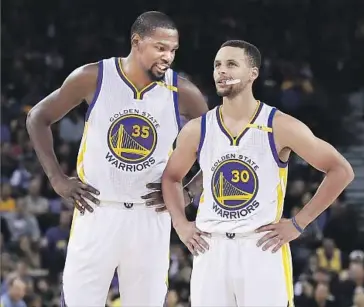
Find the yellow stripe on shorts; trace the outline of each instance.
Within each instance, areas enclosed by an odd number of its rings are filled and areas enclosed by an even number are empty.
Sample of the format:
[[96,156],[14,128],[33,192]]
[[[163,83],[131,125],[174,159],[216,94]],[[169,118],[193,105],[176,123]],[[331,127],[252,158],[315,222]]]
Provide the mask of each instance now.
[[86,145],[88,126],[88,122],[85,122],[85,124],[83,134],[81,141],[80,149],[78,154],[77,161],[77,173],[81,181],[85,183],[85,178],[84,163],[83,165],[84,159],[84,155],[86,151]]
[[[85,122],[85,124],[82,138],[80,148],[77,159],[77,173],[80,180],[84,183],[85,183],[85,175],[83,162],[84,158],[84,155],[86,151],[86,143],[88,126],[88,122]],[[70,234],[69,238],[71,238],[73,234],[74,231],[75,221],[78,215],[78,211],[75,207],[73,214],[72,222],[70,230]]]
[[293,285],[293,276],[291,259],[290,248],[288,244],[286,244],[282,246],[282,256],[284,275],[285,283],[288,300],[288,307],[294,307],[294,303],[293,300],[294,296]]

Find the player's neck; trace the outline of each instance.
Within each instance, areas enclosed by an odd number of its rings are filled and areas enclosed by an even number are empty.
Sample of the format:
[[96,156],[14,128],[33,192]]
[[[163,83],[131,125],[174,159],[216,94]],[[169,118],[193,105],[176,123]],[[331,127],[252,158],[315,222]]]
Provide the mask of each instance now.
[[148,75],[141,69],[137,62],[134,58],[132,54],[129,54],[126,58],[122,58],[122,69],[124,73],[127,77],[132,83],[132,84],[140,90],[148,85],[153,82],[152,81]]
[[238,95],[232,98],[228,97],[223,97],[223,109],[224,113],[230,117],[238,119],[244,117],[250,118],[255,111],[257,106],[257,101],[253,95],[251,89],[242,92]]

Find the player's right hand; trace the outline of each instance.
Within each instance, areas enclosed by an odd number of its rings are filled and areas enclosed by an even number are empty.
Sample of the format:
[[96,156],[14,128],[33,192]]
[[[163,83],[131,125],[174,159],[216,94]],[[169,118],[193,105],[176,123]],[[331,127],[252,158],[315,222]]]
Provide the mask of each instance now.
[[98,195],[101,193],[91,186],[86,184],[82,183],[79,178],[63,176],[58,178],[51,180],[52,187],[53,187],[56,193],[66,200],[71,203],[83,214],[86,210],[93,213],[94,209],[87,203],[86,198],[92,202],[97,205],[101,202],[96,198],[92,195]]
[[197,228],[195,222],[186,222],[175,228],[178,235],[180,239],[194,256],[198,256],[198,252],[204,253],[205,251],[209,249],[209,247],[208,243],[204,240],[202,236],[208,237],[212,236],[209,233],[203,232]]

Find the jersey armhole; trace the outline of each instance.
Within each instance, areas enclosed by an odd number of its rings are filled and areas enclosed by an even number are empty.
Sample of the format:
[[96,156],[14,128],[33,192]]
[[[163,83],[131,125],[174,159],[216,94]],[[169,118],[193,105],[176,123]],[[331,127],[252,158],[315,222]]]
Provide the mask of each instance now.
[[201,120],[201,126],[200,139],[197,154],[197,159],[199,163],[200,161],[200,156],[204,141],[206,133],[206,113],[202,115]]
[[280,168],[284,168],[288,165],[288,161],[286,162],[281,161],[279,158],[279,154],[278,154],[274,138],[273,122],[274,116],[277,110],[276,108],[272,108],[268,118],[268,124],[267,124],[269,128],[272,128],[272,132],[268,132],[269,143],[272,154],[275,161]]
[[99,96],[101,89],[102,82],[103,78],[103,62],[102,60],[98,62],[98,68],[97,83],[95,92],[92,100],[87,110],[85,118],[85,121],[88,121],[89,117],[94,106]]
[[177,91],[173,91],[173,98],[175,114],[178,130],[179,132],[181,129],[181,119],[180,117],[178,95],[179,97],[178,88],[178,73],[174,71],[172,71],[172,83],[173,87],[177,88]]

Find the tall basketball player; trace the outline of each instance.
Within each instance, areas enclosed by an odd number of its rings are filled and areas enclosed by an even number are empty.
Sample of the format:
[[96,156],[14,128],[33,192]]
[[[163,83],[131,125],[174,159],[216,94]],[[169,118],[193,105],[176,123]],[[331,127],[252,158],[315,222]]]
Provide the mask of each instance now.
[[[162,178],[162,187],[165,203],[171,214],[174,226],[181,239],[194,254],[199,254],[194,260],[191,281],[191,306],[281,306],[292,306],[293,297],[291,260],[288,243],[299,236],[303,229],[328,207],[351,181],[354,175],[351,166],[331,145],[316,137],[305,124],[254,98],[251,85],[258,76],[261,59],[260,53],[256,47],[244,41],[228,41],[220,47],[214,62],[214,78],[218,95],[224,98],[222,105],[202,116],[189,122],[179,134],[177,146],[168,163]],[[314,167],[327,175],[310,202],[292,219],[282,219],[283,203],[287,181],[288,158],[292,150]],[[201,199],[196,224],[186,221],[181,180],[194,162],[198,158],[203,174],[204,194]]]
[[[63,197],[73,202],[79,211],[75,210],[63,278],[64,302],[69,307],[79,307],[104,306],[112,277],[117,267],[122,306],[163,306],[167,288],[166,281],[169,265],[170,215],[166,212],[159,212],[146,206],[156,204],[161,201],[161,192],[149,188],[158,186],[180,126],[179,114],[193,119],[208,111],[207,106],[200,91],[188,81],[179,77],[171,68],[179,42],[177,29],[169,17],[161,12],[146,12],[138,17],[131,29],[131,53],[125,58],[112,58],[78,68],[68,76],[62,86],[36,105],[31,111],[27,120],[27,127],[35,149],[45,172],[56,192]],[[77,163],[78,178],[70,178],[64,175],[53,151],[53,141],[50,126],[83,101],[87,101],[89,105]]]

